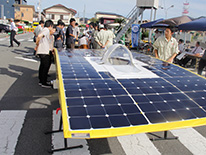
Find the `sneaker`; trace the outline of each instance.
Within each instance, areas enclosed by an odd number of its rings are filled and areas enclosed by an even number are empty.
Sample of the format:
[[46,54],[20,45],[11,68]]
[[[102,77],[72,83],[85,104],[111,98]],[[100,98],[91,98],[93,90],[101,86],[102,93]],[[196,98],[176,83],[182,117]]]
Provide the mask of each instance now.
[[38,86],[42,86],[42,83],[41,82],[37,83],[40,85]]
[[46,88],[52,88],[52,85],[48,84],[42,84],[41,87]]
[[21,44],[20,42],[18,45],[18,48]]

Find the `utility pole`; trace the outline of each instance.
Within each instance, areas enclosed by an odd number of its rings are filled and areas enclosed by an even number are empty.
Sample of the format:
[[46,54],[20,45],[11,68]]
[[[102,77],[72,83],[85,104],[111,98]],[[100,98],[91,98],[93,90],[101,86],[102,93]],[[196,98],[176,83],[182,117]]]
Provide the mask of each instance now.
[[39,0],[37,9],[38,11],[38,19],[40,22],[41,18],[41,0]]
[[3,21],[4,17],[4,5],[2,4],[0,4],[1,6],[1,18]]
[[84,5],[84,9],[83,16],[83,23],[85,23],[85,14],[86,10],[85,12],[86,9],[86,5]]

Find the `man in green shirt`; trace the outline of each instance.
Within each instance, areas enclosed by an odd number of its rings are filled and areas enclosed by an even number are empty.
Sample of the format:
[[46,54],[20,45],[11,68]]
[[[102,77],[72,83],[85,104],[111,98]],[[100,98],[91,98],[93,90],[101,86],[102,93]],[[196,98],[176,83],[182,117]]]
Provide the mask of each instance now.
[[172,37],[173,31],[171,28],[166,28],[165,32],[165,36],[161,36],[155,41],[153,45],[155,54],[156,59],[157,58],[159,58],[168,62],[172,63],[173,61],[173,60],[179,52],[178,45],[178,43],[176,39]]

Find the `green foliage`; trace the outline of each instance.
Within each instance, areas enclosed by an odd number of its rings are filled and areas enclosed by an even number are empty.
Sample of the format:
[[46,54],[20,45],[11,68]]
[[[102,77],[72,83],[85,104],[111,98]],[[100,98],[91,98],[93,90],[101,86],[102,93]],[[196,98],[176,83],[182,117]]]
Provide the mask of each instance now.
[[99,20],[96,18],[91,18],[90,21],[94,23],[98,22]]

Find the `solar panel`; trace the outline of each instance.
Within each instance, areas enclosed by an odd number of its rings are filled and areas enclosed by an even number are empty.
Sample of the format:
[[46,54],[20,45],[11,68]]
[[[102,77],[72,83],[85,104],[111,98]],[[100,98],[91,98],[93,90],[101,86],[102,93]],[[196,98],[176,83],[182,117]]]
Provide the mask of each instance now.
[[117,79],[108,71],[97,71],[85,58],[85,53],[92,55],[92,51],[88,50],[75,50],[71,52],[64,51],[56,53],[59,83],[60,83],[60,99],[62,111],[64,127],[64,134],[65,138],[95,138],[110,137],[131,134],[145,132],[150,132],[167,130],[190,126],[196,126],[205,124],[206,116],[206,81],[205,79],[194,74],[175,65],[169,64],[166,69],[161,60],[154,59],[148,56],[137,54],[136,55],[140,61],[145,63],[144,67],[159,76],[158,78],[129,78]]

